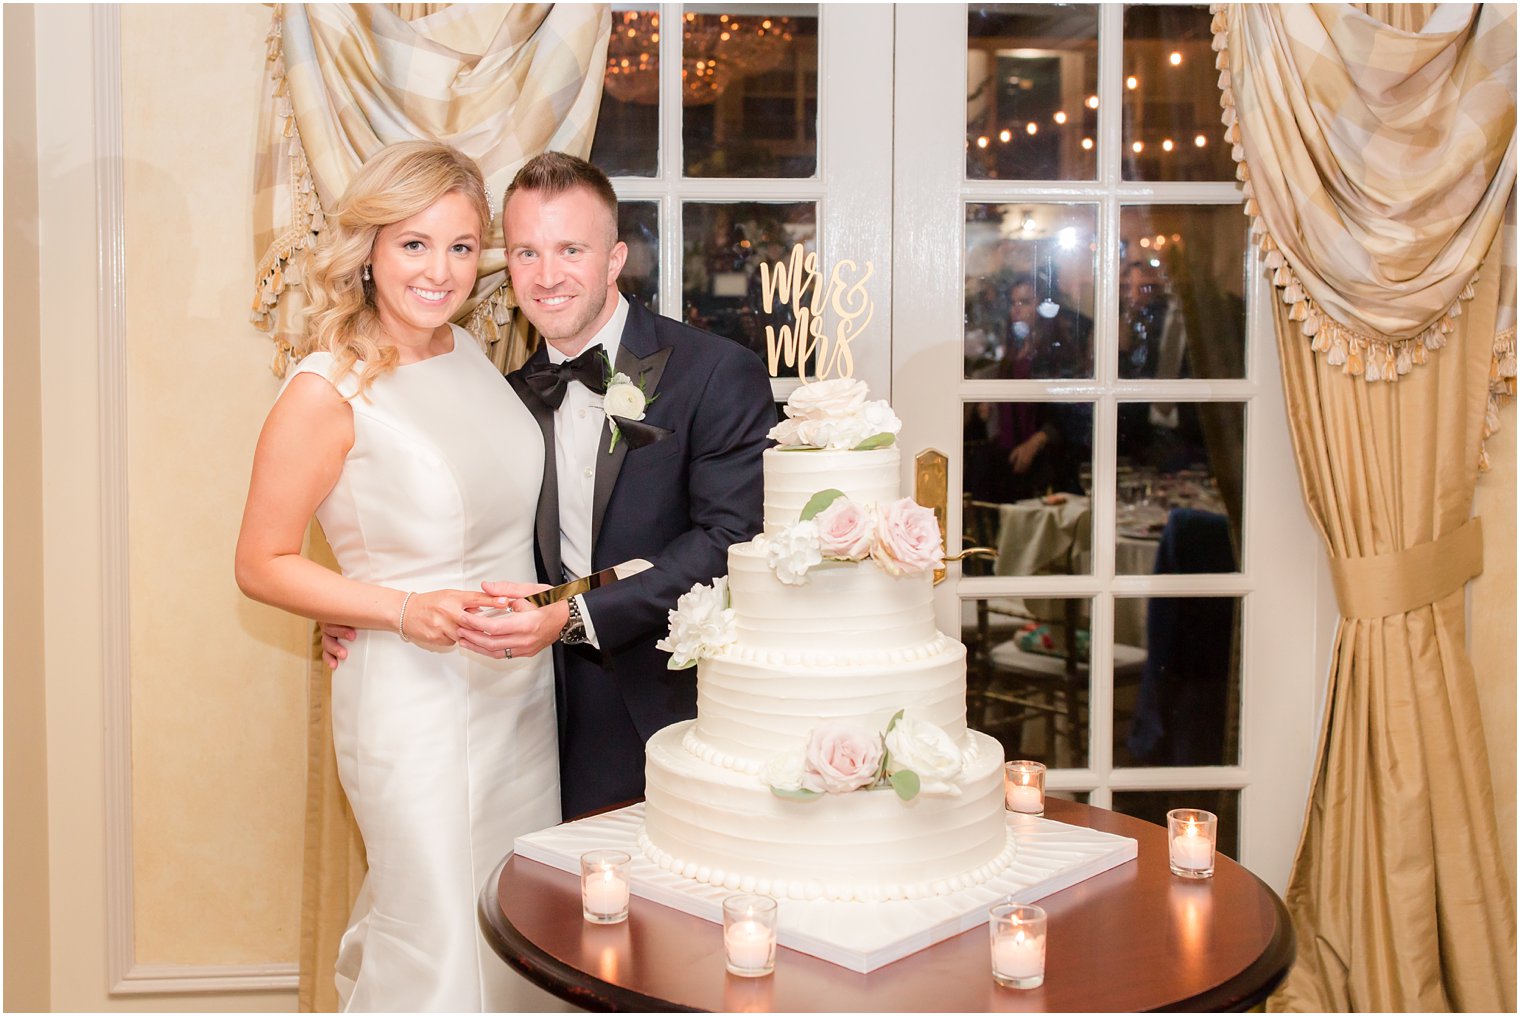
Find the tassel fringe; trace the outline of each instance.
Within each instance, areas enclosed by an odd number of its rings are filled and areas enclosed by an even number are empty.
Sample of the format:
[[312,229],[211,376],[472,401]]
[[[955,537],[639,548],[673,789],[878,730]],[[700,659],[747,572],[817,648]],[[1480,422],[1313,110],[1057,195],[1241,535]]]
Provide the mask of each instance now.
[[[1396,382],[1400,376],[1428,362],[1430,352],[1444,347],[1462,311],[1462,303],[1475,297],[1471,280],[1438,320],[1414,336],[1398,338],[1359,331],[1331,318],[1310,297],[1261,218],[1243,145],[1229,67],[1229,4],[1211,3],[1214,63],[1219,72],[1221,118],[1245,199],[1243,211],[1251,218],[1250,238],[1262,254],[1262,263],[1284,303],[1290,304],[1289,320],[1296,321],[1315,352],[1324,354],[1328,364],[1340,366],[1345,374],[1369,381]],[[1479,461],[1481,472],[1489,469],[1486,440],[1500,429],[1499,410],[1514,397],[1516,384],[1515,329],[1496,335],[1490,374],[1490,391]]]

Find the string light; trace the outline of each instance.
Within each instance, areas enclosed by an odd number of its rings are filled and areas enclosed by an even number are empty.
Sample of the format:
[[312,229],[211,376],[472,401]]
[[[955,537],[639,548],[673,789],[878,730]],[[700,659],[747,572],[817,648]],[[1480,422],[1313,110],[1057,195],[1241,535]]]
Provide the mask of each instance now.
[[1182,54],[1178,51],[1172,51],[1169,57],[1169,61],[1172,66],[1179,66],[1182,62]]
[[989,139],[985,136],[978,136],[976,143],[978,147],[984,149],[988,147]]
[[1012,136],[1011,131],[1005,128],[998,135],[1000,141],[1006,143],[1010,141]]
[[1053,116],[1054,122],[1063,126],[1067,121],[1067,114],[1063,111],[1057,111]]
[[1026,133],[1032,136],[1038,132],[1038,127],[1036,123],[1031,121],[1026,124]]
[[1141,153],[1144,149],[1144,145],[1142,141],[1136,140],[1131,147],[1133,152],[1137,154]]
[[1138,78],[1132,75],[1127,77],[1125,83],[1128,90],[1135,90],[1138,86]]
[[1151,240],[1147,237],[1140,239],[1140,246],[1144,248],[1149,248],[1151,245]]
[[1195,135],[1194,142],[1195,146],[1201,148],[1206,146],[1207,142],[1205,135],[1201,134]]
[[1171,152],[1174,147],[1174,142],[1169,138],[1162,141],[1162,149],[1166,152]]
[[1083,138],[1081,142],[1081,147],[1085,150],[1089,151],[1093,149],[1094,143],[1092,138]]
[[1091,95],[1086,99],[1085,104],[1089,109],[1096,110],[1099,106],[1099,97],[1096,95]]

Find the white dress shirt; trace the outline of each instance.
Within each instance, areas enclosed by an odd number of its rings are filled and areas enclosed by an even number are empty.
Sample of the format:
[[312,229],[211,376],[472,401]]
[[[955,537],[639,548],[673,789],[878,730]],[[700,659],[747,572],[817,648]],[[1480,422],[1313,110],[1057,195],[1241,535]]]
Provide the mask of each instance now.
[[[571,578],[589,574],[592,569],[592,520],[596,468],[600,456],[606,454],[605,417],[602,396],[593,392],[578,380],[569,381],[562,404],[555,410],[554,425],[562,567]],[[621,336],[628,314],[626,299],[619,294],[613,315],[584,348],[601,344],[609,363],[615,365]],[[583,597],[576,597],[589,644],[600,649],[590,613]],[[571,358],[546,343],[549,362],[557,365]],[[559,578],[550,576],[551,584]]]

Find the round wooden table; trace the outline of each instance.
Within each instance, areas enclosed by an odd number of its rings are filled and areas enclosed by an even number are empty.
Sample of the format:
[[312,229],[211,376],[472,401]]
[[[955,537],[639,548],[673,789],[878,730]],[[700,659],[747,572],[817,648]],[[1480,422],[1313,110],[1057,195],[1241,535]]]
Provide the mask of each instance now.
[[1240,1011],[1258,1005],[1284,977],[1295,955],[1294,937],[1284,905],[1274,892],[1246,869],[1220,855],[1213,879],[1194,881],[1174,877],[1168,869],[1166,831],[1157,825],[1097,808],[1050,798],[1045,817],[1137,839],[1138,858],[1038,901],[1049,915],[1046,977],[1041,989],[1017,990],[998,987],[991,977],[986,926],[978,927],[865,975],[789,949],[778,949],[775,975],[756,980],[726,973],[720,926],[634,896],[626,923],[599,927],[582,920],[577,876],[510,854],[483,889],[478,912],[485,935],[505,961],[542,987],[582,1008],[606,1011]]

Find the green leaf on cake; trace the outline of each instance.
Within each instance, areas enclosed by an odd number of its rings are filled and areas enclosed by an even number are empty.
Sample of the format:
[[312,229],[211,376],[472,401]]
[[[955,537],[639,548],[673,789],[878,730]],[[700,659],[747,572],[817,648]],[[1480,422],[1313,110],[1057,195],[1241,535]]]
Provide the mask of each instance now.
[[825,510],[837,499],[845,496],[843,491],[831,488],[823,490],[813,495],[805,505],[800,516],[801,521],[811,520]]
[[891,447],[895,442],[895,436],[889,433],[881,433],[868,438],[855,446],[853,450],[863,451]]
[[900,709],[892,716],[884,732],[889,734],[893,730],[898,722],[904,715],[906,709]]
[[823,795],[817,792],[804,789],[788,790],[771,786],[771,791],[773,795],[786,800],[807,801],[814,800]]
[[891,774],[889,779],[894,790],[901,800],[905,802],[913,800],[918,794],[920,790],[920,779],[914,771],[904,769]]

